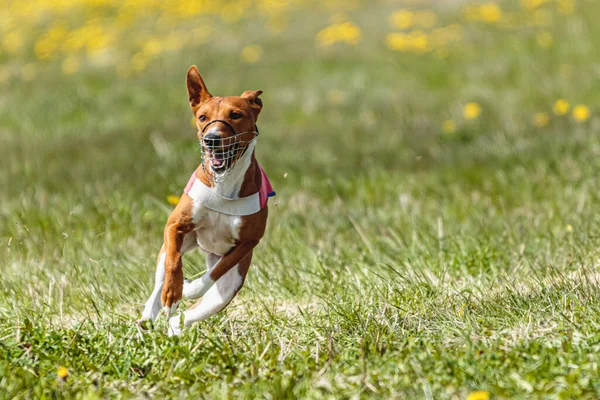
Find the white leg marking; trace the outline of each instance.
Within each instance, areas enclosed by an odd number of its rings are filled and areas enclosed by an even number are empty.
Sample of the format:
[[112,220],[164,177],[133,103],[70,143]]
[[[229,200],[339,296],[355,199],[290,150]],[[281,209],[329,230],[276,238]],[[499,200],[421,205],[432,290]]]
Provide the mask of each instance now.
[[[185,327],[189,327],[192,324],[207,319],[223,309],[231,301],[243,284],[244,280],[239,271],[239,265],[237,265],[224,275],[213,285],[195,308],[187,310],[183,314]],[[169,328],[169,335],[180,335],[182,328],[180,323],[181,319],[181,315],[177,315],[169,319],[170,330]]]
[[211,278],[208,272],[202,276],[202,277],[190,282],[188,281],[184,282],[183,289],[183,296],[190,299],[197,299],[205,295],[206,292],[213,286],[214,282]]
[[181,302],[181,300],[179,300],[170,307],[166,306],[165,305],[162,309],[165,314],[166,314],[167,318],[168,318],[176,312],[178,307]]
[[[193,281],[184,281],[183,296],[190,299],[197,299],[203,296],[214,283],[214,282],[210,277],[208,273],[199,278]],[[221,258],[221,257],[211,253],[206,254],[206,266],[209,271],[214,267]]]
[[155,276],[155,285],[152,293],[146,303],[141,319],[143,321],[150,320],[154,321],[158,315],[161,307],[161,294],[164,281],[165,273],[165,264],[166,252],[163,252],[160,256],[157,265]]

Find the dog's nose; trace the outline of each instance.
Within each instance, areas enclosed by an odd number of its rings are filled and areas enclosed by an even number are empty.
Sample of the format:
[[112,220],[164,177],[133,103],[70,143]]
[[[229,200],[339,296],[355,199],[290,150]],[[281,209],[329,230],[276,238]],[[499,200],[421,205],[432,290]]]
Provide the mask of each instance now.
[[221,139],[220,135],[214,132],[210,132],[205,135],[203,139],[207,147],[212,148],[213,148],[217,147],[220,143]]

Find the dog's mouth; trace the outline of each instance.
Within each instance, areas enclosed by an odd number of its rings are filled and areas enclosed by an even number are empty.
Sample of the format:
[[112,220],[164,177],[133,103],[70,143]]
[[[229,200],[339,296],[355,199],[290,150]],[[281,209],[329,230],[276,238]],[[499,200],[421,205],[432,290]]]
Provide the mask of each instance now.
[[221,181],[227,177],[230,170],[234,167],[236,163],[246,152],[250,143],[254,141],[255,137],[249,138],[249,140],[242,140],[245,133],[224,138],[218,137],[203,137],[200,141],[200,145],[203,168],[208,169],[213,176],[214,181]]
[[227,155],[228,152],[220,150],[211,150],[210,153],[211,153],[210,162],[213,172],[218,173],[224,172],[228,167],[229,161],[230,161]]

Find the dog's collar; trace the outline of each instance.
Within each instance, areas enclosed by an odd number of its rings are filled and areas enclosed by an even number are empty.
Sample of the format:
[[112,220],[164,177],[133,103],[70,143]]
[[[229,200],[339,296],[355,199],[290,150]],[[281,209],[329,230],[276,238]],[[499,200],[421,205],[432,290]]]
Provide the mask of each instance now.
[[195,171],[191,176],[184,190],[184,192],[194,200],[200,203],[207,208],[227,215],[244,216],[255,214],[267,205],[268,198],[276,195],[266,174],[260,165],[258,165],[261,175],[261,186],[259,191],[249,196],[233,199],[222,196],[217,193],[211,188],[207,186],[200,180],[196,176]]

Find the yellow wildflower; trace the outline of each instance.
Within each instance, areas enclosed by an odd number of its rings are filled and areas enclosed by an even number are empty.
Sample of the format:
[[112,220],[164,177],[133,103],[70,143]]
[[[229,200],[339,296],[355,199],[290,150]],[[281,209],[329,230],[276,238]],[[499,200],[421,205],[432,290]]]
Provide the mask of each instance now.
[[413,51],[417,53],[424,53],[430,50],[429,37],[425,32],[419,31],[414,31],[409,34],[409,44]]
[[387,46],[391,49],[395,51],[404,51],[408,49],[408,43],[407,36],[403,33],[391,33],[386,36],[385,41]]
[[355,44],[359,42],[361,38],[362,34],[359,28],[350,22],[346,22],[340,25],[340,35],[343,41],[349,44]]
[[457,128],[456,124],[454,120],[447,120],[443,122],[443,132],[447,134],[450,134],[455,132]]
[[476,119],[480,116],[481,112],[481,107],[478,103],[474,102],[470,102],[465,105],[463,111],[464,118],[468,120],[472,120]]
[[490,393],[486,391],[477,391],[470,393],[466,398],[466,400],[489,400],[490,397]]
[[400,29],[406,29],[410,28],[413,24],[414,15],[411,11],[405,10],[401,10],[391,14],[390,21],[393,26]]
[[567,114],[570,108],[569,102],[564,99],[558,99],[554,104],[553,110],[555,114],[561,116]]
[[180,197],[176,195],[172,195],[172,194],[167,196],[167,202],[172,205],[175,206],[177,205],[180,199]]
[[321,46],[329,46],[339,42],[344,42],[352,45],[358,43],[362,37],[362,33],[359,27],[348,21],[342,23],[329,26],[319,32],[316,37],[317,40]]
[[553,39],[552,35],[550,32],[546,31],[541,31],[536,34],[536,38],[537,42],[540,46],[544,48],[548,48],[552,45]]
[[489,23],[493,23],[497,22],[501,19],[503,14],[501,9],[496,3],[490,2],[486,2],[488,3],[482,4],[479,8],[479,18],[484,22]]
[[589,119],[590,115],[590,108],[584,105],[578,105],[574,107],[572,114],[575,120],[579,122],[584,122]]
[[2,40],[3,47],[9,54],[13,54],[17,53],[21,50],[24,41],[22,36],[18,31],[14,31],[8,33],[4,35],[3,42]]
[[521,0],[520,2],[522,7],[529,10],[534,10],[538,8],[549,1],[550,0]]
[[463,317],[465,308],[465,307],[464,303],[457,312],[458,316],[461,318]]
[[573,0],[557,0],[557,8],[560,13],[564,15],[569,15],[573,13],[574,11],[575,5],[575,1]]
[[538,112],[534,114],[533,119],[533,124],[537,127],[543,127],[547,126],[550,120],[550,118],[547,112]]
[[67,368],[66,368],[62,366],[58,368],[57,373],[58,378],[65,381],[69,374]]
[[263,52],[261,47],[257,45],[248,45],[242,49],[241,56],[242,60],[247,63],[249,64],[253,64],[259,61],[262,56]]
[[153,57],[159,54],[163,51],[163,47],[161,43],[158,39],[154,38],[147,40],[145,44],[144,43],[143,52],[144,54],[149,57]]
[[567,232],[572,232],[573,230],[573,228],[569,223],[566,228]]

